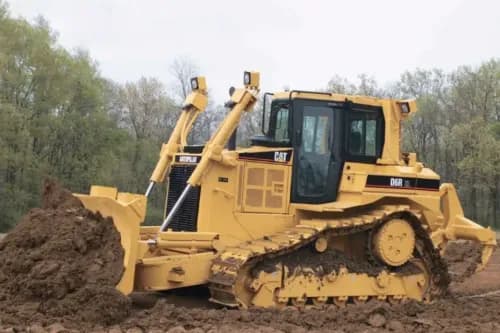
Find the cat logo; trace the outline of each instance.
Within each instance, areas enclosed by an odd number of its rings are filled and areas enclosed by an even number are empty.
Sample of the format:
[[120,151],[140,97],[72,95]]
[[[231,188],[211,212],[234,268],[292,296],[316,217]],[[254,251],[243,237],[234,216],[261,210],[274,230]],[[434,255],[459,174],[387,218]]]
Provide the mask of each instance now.
[[403,179],[401,178],[390,178],[390,186],[393,187],[402,187],[403,185]]
[[287,160],[287,158],[288,152],[275,152],[274,155],[274,161],[279,162],[286,162]]

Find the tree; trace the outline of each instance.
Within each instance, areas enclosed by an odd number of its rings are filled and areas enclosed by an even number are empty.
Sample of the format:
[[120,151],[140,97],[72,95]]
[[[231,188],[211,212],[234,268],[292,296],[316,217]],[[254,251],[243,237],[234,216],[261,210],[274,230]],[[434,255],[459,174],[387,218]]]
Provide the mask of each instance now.
[[[125,171],[117,182],[130,192],[139,193],[144,191],[152,171],[156,165],[162,142],[166,141],[174,127],[179,113],[174,101],[166,93],[165,86],[157,78],[142,78],[135,82],[129,82],[119,88],[119,101],[110,104],[121,109],[112,111],[120,115],[115,117],[120,120],[121,125],[132,135],[127,150],[129,155],[121,162]],[[157,187],[148,201],[148,221],[158,223],[161,217],[165,193],[163,187]],[[116,97],[111,86],[109,96]]]
[[191,91],[190,79],[199,75],[199,69],[197,65],[190,59],[186,57],[177,57],[173,62],[170,67],[170,72],[173,78],[172,85],[173,89],[175,93],[174,96],[179,104],[188,96]]
[[47,176],[55,176],[75,192],[87,191],[90,183],[110,181],[117,157],[116,138],[122,133],[110,120],[104,109],[102,82],[94,62],[85,51],[78,50],[72,54],[57,45],[57,37],[46,21],[39,17],[33,25],[22,19],[11,19],[5,5],[0,4],[0,104],[0,138],[2,157],[0,161],[0,186],[2,198],[0,205],[0,230],[4,230],[14,224],[18,217],[29,208],[38,204],[42,179]]
[[446,178],[449,177],[450,171],[446,169],[446,165],[442,165],[439,157],[442,153],[440,140],[446,136],[449,124],[446,123],[446,118],[443,118],[449,107],[447,104],[449,84],[448,83],[448,76],[442,71],[437,69],[429,70],[416,69],[412,72],[408,71],[402,74],[401,78],[397,85],[399,90],[398,97],[403,98],[417,98],[418,110],[417,114],[404,124],[405,135],[404,148],[415,152],[420,156],[425,157],[428,163]]
[[462,156],[457,165],[460,177],[457,178],[457,183],[462,190],[463,195],[469,192],[470,200],[467,205],[472,217],[484,221],[491,221],[493,226],[497,226],[498,221],[496,213],[498,195],[497,191],[498,179],[500,175],[500,141],[495,138],[493,131],[488,129],[488,124],[480,117],[476,117],[470,122],[457,125],[453,127],[451,133],[453,145],[453,149],[457,152],[457,156]]
[[353,83],[349,82],[346,78],[342,77],[337,74],[335,74],[329,81],[327,84],[326,91],[329,92],[341,94],[355,94],[356,92],[356,87]]

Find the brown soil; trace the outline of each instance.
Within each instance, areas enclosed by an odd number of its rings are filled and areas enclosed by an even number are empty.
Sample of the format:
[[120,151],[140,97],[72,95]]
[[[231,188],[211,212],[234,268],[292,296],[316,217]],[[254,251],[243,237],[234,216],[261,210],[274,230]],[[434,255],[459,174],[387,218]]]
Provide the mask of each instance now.
[[78,199],[52,181],[47,181],[44,188],[43,208],[32,209],[0,243],[0,319],[3,324],[23,325],[35,321],[50,324],[56,317],[58,321],[78,321],[82,320],[93,323],[111,324],[123,320],[129,313],[129,300],[117,291],[115,287],[123,272],[123,250],[120,243],[120,237],[111,220],[92,213],[84,208]]
[[475,242],[469,241],[458,241],[454,242],[450,242],[445,250],[444,258],[448,265],[449,272],[453,282],[459,282],[463,281],[472,275],[475,271],[477,266],[481,261],[481,246]]
[[[499,297],[500,295],[500,250],[498,250],[493,253],[492,257],[485,270],[475,273],[468,278],[454,281],[451,285],[450,288],[451,293],[455,295],[468,295],[489,294],[499,292]],[[500,244],[500,238],[496,241]],[[497,299],[500,303],[500,297]]]

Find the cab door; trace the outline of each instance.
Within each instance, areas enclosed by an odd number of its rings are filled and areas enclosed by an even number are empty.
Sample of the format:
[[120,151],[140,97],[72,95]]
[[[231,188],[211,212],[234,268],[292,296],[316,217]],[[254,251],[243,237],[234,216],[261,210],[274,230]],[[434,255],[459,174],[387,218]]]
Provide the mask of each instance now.
[[341,140],[341,132],[334,130],[341,127],[335,125],[339,119],[341,110],[333,107],[328,102],[308,100],[294,100],[293,105],[293,126],[294,130],[293,143],[295,155],[294,159],[292,189],[292,202],[299,203],[322,203],[335,201],[336,197],[342,164],[339,158],[340,154],[335,143]]

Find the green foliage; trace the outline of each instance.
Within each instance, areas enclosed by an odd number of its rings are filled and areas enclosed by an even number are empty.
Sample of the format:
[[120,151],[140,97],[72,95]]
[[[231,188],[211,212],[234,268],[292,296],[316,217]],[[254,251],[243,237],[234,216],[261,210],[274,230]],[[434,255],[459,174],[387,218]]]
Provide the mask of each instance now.
[[106,110],[103,83],[90,57],[82,50],[73,55],[56,45],[56,37],[50,30],[47,23],[41,20],[32,25],[21,19],[11,19],[2,6],[0,18],[0,99],[0,195],[0,231],[8,229],[28,209],[39,204],[41,182],[47,176],[55,176],[73,191],[88,191],[89,185],[96,182],[113,183],[113,178],[119,173],[117,161],[122,159],[129,153],[122,149],[121,143],[131,136],[111,120]]
[[500,205],[498,193],[500,184],[500,60],[493,59],[476,68],[463,66],[450,73],[445,73],[439,70],[428,71],[420,70],[404,73],[400,79],[398,95],[402,97],[417,97],[419,112],[405,124],[404,148],[408,151],[416,151],[422,160],[440,174],[443,180],[452,182],[457,185],[467,215],[485,225],[493,225],[496,229],[500,227],[499,211]]

